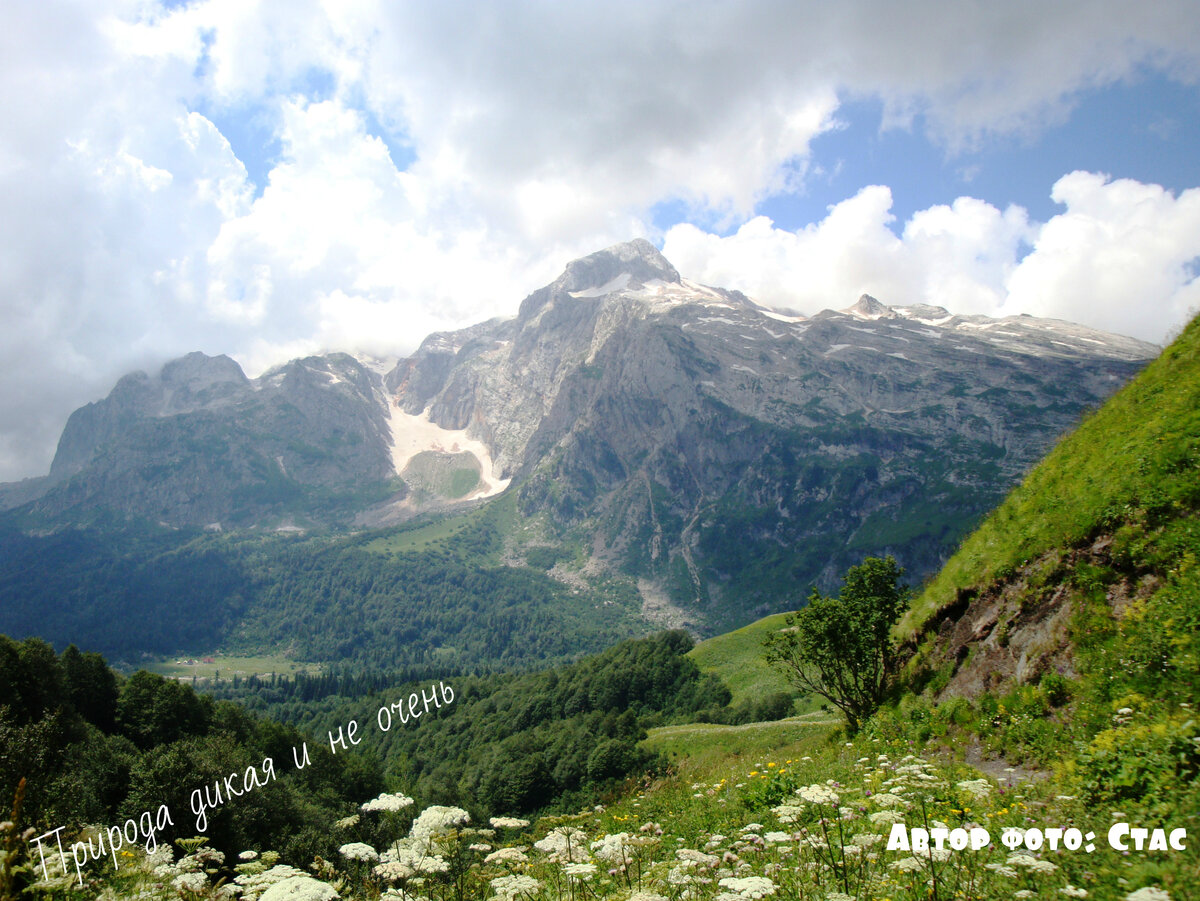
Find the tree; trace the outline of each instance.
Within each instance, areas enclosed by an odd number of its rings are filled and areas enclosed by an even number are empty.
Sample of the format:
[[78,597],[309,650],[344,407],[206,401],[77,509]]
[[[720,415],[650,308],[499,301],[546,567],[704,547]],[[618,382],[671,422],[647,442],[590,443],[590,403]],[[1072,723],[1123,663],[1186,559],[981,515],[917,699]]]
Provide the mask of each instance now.
[[807,606],[786,618],[787,628],[768,635],[764,642],[767,662],[780,669],[802,696],[815,694],[828,700],[845,714],[849,731],[854,734],[884,700],[895,676],[897,657],[890,630],[910,603],[911,591],[899,582],[905,572],[890,555],[884,559],[869,557],[847,570],[840,594],[829,598],[813,588]]

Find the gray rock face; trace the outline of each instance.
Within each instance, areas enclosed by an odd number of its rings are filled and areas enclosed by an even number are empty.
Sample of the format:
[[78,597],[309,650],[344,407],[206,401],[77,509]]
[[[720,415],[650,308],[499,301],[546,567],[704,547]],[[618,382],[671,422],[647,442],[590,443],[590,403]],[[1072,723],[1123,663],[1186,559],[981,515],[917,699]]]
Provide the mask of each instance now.
[[814,583],[829,587],[842,570],[868,553],[895,553],[917,579],[934,569],[951,547],[1087,409],[1097,405],[1158,352],[1155,346],[1059,321],[955,315],[933,306],[889,307],[866,295],[850,308],[805,318],[766,311],[740,294],[688,283],[645,241],[601,251],[569,266],[561,278],[526,298],[516,319],[434,337],[387,379],[405,409],[420,409],[445,428],[465,429],[487,443],[506,477],[514,477],[524,512],[548,511],[566,534],[582,539],[598,559],[664,583],[674,598],[714,624],[779,607]]
[[249,381],[233,359],[193,353],[165,365],[157,377],[138,372],[122,378],[107,398],[75,411],[64,429],[45,492],[31,504],[34,515],[59,519],[86,516],[101,509],[175,525],[250,525],[286,521],[288,517],[327,522],[337,519],[336,508],[373,486],[378,494],[391,473],[390,434],[381,378],[344,353],[296,360]]
[[498,490],[507,478],[525,514],[546,513],[562,541],[580,543],[595,563],[651,582],[714,629],[794,602],[814,583],[826,586],[865,554],[895,553],[915,579],[933,570],[951,547],[1087,409],[1097,405],[1159,351],[1151,345],[1055,320],[958,316],[928,304],[890,307],[865,294],[851,307],[806,318],[763,309],[741,294],[688,282],[649,242],[635,240],[572,262],[556,281],[525,298],[516,317],[434,335],[383,376],[344,353],[294,361],[249,381],[231,359],[193,354],[168,364],[157,376],[125,376],[106,399],[76,411],[67,424],[48,480],[11,486],[0,498],[42,517],[61,520],[101,508],[174,524],[270,525],[393,521],[415,509],[396,470],[423,471],[422,498],[444,482],[454,504],[479,460],[479,482]]

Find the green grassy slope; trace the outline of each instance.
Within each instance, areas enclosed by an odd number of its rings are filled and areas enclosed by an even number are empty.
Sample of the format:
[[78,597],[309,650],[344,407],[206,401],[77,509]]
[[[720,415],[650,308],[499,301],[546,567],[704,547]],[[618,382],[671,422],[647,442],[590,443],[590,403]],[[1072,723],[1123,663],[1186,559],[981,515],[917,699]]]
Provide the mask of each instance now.
[[745,701],[752,701],[774,692],[790,690],[790,686],[779,672],[766,664],[763,652],[763,640],[769,632],[783,627],[786,614],[774,614],[738,629],[699,642],[688,654],[703,672],[711,672],[718,676],[731,691],[733,704]]
[[916,601],[901,630],[912,630],[953,600],[957,587],[984,585],[1053,548],[1074,546],[1101,531],[1140,526],[1154,545],[1170,544],[1178,530],[1156,538],[1153,534],[1165,520],[1192,517],[1200,504],[1200,320],[1194,320],[1163,354],[1055,448],[964,543]]

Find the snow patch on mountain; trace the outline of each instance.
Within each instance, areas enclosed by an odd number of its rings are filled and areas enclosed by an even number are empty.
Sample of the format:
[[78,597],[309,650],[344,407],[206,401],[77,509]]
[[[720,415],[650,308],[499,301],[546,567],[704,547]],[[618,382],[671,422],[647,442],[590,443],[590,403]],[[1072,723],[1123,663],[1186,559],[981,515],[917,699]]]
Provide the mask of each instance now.
[[407,414],[393,403],[389,403],[389,423],[392,440],[392,457],[395,474],[400,475],[414,457],[423,452],[459,453],[466,452],[472,454],[480,464],[480,484],[466,499],[481,499],[499,494],[509,487],[511,479],[500,478],[488,447],[481,441],[468,435],[466,430],[448,430],[431,421],[428,409],[419,415]]

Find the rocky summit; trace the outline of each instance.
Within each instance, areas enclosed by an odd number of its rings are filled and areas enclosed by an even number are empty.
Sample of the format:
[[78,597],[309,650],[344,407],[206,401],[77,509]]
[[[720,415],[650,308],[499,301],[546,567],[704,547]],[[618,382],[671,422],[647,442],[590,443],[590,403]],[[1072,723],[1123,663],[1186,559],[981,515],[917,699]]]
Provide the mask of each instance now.
[[917,579],[933,571],[961,537],[1060,436],[1158,353],[1156,346],[1057,320],[964,316],[923,304],[889,306],[866,294],[851,306],[806,317],[764,308],[737,291],[699,285],[684,278],[652,245],[639,239],[576,260],[552,283],[526,297],[516,316],[429,336],[414,353],[391,367],[339,353],[293,361],[251,381],[230,358],[193,354],[167,364],[158,375],[126,375],[106,398],[71,415],[47,479],[9,487],[0,497],[26,523],[78,522],[116,515],[176,526],[274,529],[384,526],[510,492],[544,540],[573,548],[578,572],[622,572],[684,622],[711,629],[777,608],[808,584],[826,585],[865,554],[894,553]]

